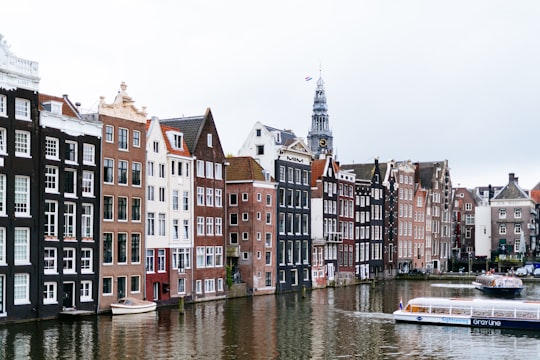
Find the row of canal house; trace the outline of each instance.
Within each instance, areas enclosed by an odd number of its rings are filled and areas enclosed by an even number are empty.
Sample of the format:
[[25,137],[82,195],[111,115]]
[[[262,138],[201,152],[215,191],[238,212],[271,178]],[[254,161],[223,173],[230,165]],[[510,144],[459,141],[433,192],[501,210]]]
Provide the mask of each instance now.
[[4,127],[0,129],[2,162],[0,216],[0,316],[4,320],[51,317],[63,310],[109,311],[111,303],[124,296],[152,299],[161,303],[176,302],[180,296],[192,301],[224,298],[230,285],[243,284],[246,293],[259,294],[297,290],[374,277],[391,276],[414,267],[443,270],[449,250],[447,238],[449,170],[446,162],[428,163],[397,162],[339,165],[332,152],[333,139],[329,128],[324,83],[319,79],[315,96],[312,125],[307,144],[290,130],[281,130],[256,122],[236,157],[225,157],[210,109],[201,116],[166,119],[148,118],[145,108],[138,109],[122,83],[112,104],[101,98],[96,113],[82,115],[66,96],[60,97],[39,94],[37,63],[20,59],[1,46],[2,72],[0,79],[0,118],[4,118]]

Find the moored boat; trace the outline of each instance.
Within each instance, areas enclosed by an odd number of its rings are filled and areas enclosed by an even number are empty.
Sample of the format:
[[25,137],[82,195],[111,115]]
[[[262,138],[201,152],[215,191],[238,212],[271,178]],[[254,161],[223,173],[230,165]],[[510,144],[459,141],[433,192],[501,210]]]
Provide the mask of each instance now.
[[111,304],[111,310],[113,315],[136,314],[154,311],[156,310],[157,305],[155,302],[142,300],[128,297],[119,299],[116,303]]
[[480,275],[476,277],[472,284],[479,290],[489,294],[498,295],[519,295],[523,289],[523,284],[522,280],[516,277],[512,276],[496,274],[490,272]]
[[498,328],[532,330],[540,330],[540,301],[511,300],[491,299],[443,298],[424,297],[411,299],[403,309],[400,303],[400,309],[393,312],[395,322],[405,322],[427,324],[465,326],[483,328]]

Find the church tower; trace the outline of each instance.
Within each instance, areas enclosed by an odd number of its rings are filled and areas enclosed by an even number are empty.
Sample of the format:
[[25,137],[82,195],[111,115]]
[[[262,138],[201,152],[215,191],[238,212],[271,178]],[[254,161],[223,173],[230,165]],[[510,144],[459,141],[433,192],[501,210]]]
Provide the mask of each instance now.
[[329,121],[328,108],[326,100],[326,96],[324,86],[324,82],[321,75],[318,80],[314,98],[311,129],[308,133],[307,140],[308,146],[315,156],[315,158],[320,158],[320,155],[326,153],[333,154],[333,139],[332,132],[329,127]]

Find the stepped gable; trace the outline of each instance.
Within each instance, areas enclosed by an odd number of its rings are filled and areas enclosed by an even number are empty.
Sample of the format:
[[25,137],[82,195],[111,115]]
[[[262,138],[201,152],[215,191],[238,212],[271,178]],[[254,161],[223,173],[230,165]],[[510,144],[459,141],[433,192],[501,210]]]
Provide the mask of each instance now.
[[528,199],[529,195],[527,191],[524,190],[519,186],[517,177],[515,177],[514,173],[509,173],[509,180],[508,184],[503,187],[493,198],[494,200],[515,199]]
[[230,165],[227,167],[226,176],[226,180],[229,181],[250,180],[257,181],[266,181],[264,173],[265,171],[259,163],[255,161],[252,157],[246,156],[242,156],[238,157],[232,157],[226,158]]

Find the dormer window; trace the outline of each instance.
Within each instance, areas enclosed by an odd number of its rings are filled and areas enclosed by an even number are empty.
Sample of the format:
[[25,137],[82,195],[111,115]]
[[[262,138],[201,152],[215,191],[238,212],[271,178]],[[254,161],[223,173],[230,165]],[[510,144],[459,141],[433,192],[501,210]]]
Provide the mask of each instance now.
[[62,113],[62,103],[53,101],[51,101],[50,104],[50,112],[54,114],[61,115]]
[[183,141],[182,135],[180,134],[174,134],[173,137],[173,146],[178,149],[182,149]]
[[180,132],[168,131],[166,135],[172,147],[176,149],[181,150],[183,149],[183,133]]

